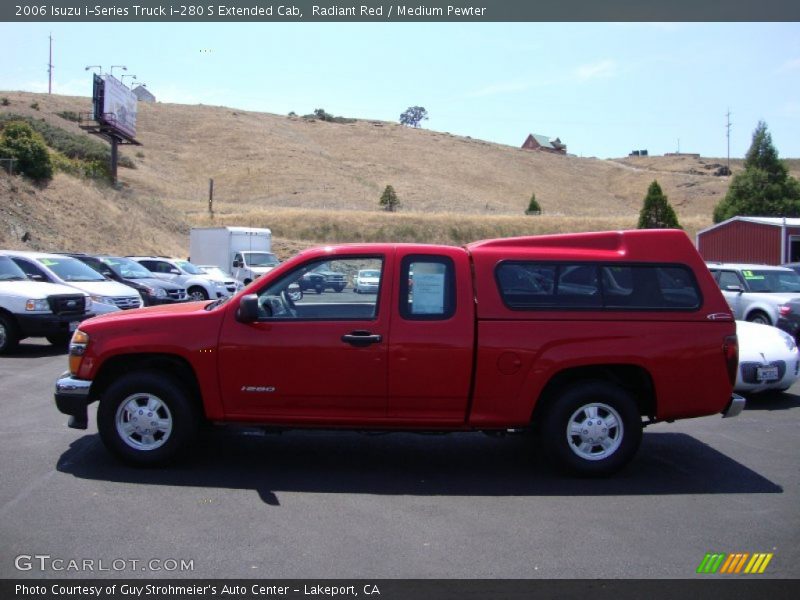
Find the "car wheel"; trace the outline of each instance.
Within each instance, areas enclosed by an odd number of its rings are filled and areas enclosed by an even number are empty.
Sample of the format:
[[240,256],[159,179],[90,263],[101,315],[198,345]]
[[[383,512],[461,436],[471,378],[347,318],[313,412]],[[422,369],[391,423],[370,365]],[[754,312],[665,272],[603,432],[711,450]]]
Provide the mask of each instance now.
[[317,294],[322,294],[324,290],[323,286],[319,285],[315,285],[314,289]]
[[198,286],[193,287],[189,288],[188,293],[190,301],[197,301],[208,300],[209,297],[207,292],[203,288]]
[[604,476],[614,473],[630,461],[639,447],[642,436],[641,416],[633,399],[626,391],[618,386],[602,381],[586,381],[566,388],[547,410],[542,421],[542,440],[545,445],[545,452],[562,467],[576,474],[584,476]]
[[248,278],[244,280],[243,283],[245,286],[249,285],[252,281],[253,280]]
[[748,315],[746,320],[754,323],[768,325],[773,325],[768,315],[762,311],[757,310],[752,312]]
[[17,346],[20,338],[15,323],[12,318],[4,314],[0,314],[0,354],[8,353],[14,350]]
[[137,466],[151,466],[164,463],[172,459],[188,446],[198,429],[198,418],[186,392],[178,382],[165,374],[154,371],[140,371],[126,374],[113,383],[103,394],[97,413],[98,430],[103,443],[110,452],[125,462]]
[[71,338],[71,334],[56,334],[52,335],[46,336],[46,338],[50,344],[57,347],[61,347],[66,348],[70,342]]
[[338,286],[335,288],[335,292],[339,293],[343,291],[344,287],[345,286]]

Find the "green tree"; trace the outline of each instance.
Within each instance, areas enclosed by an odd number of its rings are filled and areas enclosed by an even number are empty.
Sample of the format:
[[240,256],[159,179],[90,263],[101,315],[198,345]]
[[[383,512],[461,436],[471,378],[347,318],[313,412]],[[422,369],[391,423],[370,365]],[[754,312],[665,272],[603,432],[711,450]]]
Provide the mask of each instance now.
[[385,210],[389,212],[394,212],[400,205],[399,199],[392,185],[387,185],[379,200],[379,204]]
[[537,215],[541,213],[541,208],[537,200],[536,201],[535,193],[532,193],[527,210],[526,209],[526,214],[533,215]]
[[16,159],[15,170],[37,181],[51,180],[53,173],[53,165],[45,142],[41,135],[34,131],[27,123],[16,121],[5,123],[0,136],[0,156]]
[[752,143],[745,157],[744,170],[733,177],[726,196],[714,209],[713,220],[717,223],[738,215],[747,216],[778,216],[795,217],[800,216],[800,181],[788,175],[787,167],[779,158],[766,124],[761,120],[753,134]]
[[429,119],[427,111],[424,107],[417,106],[409,107],[409,108],[400,115],[400,124],[407,125],[418,128],[421,121]]
[[653,181],[650,185],[641,210],[638,225],[638,229],[650,229],[681,228],[674,210],[669,203],[667,197],[663,192],[657,181]]

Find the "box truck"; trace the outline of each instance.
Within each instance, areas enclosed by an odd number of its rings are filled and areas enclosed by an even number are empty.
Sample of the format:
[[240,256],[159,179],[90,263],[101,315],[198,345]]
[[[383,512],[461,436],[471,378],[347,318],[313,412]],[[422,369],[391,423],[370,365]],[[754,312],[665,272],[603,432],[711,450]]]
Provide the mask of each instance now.
[[232,227],[219,227],[217,228],[192,228],[190,232],[190,251],[191,261],[195,264],[217,265],[245,285],[256,279],[280,264],[277,258],[271,251],[271,230],[264,228]]

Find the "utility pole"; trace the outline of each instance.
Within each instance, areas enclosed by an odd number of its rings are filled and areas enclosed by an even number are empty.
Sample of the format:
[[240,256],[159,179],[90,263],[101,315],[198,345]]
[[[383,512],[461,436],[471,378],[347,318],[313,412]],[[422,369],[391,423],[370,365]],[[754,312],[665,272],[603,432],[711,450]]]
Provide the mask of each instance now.
[[52,47],[53,41],[52,34],[50,34],[49,39],[49,51],[48,74],[48,94],[52,94],[52,73],[53,69],[52,56]]
[[730,174],[730,136],[731,124],[730,119],[731,113],[729,107],[726,114],[727,119],[726,126],[727,148],[727,164],[728,174]]

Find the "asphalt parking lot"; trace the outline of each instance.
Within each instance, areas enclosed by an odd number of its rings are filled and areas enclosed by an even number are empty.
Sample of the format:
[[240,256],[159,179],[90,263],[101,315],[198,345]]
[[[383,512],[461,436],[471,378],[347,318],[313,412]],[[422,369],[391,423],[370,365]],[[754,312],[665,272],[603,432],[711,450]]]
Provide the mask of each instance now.
[[[611,480],[567,479],[544,463],[527,437],[490,438],[481,434],[422,435],[292,432],[277,436],[224,428],[208,433],[197,446],[191,460],[166,469],[140,470],[120,466],[106,453],[97,435],[91,406],[89,431],[70,430],[52,402],[53,382],[66,367],[66,357],[42,340],[25,340],[16,354],[0,358],[0,458],[0,578],[80,577],[291,578],[691,578],[707,552],[774,553],[763,577],[800,578],[800,384],[784,394],[750,401],[743,415],[731,420],[711,417],[649,427],[635,462]],[[82,568],[68,569],[74,559]]]

